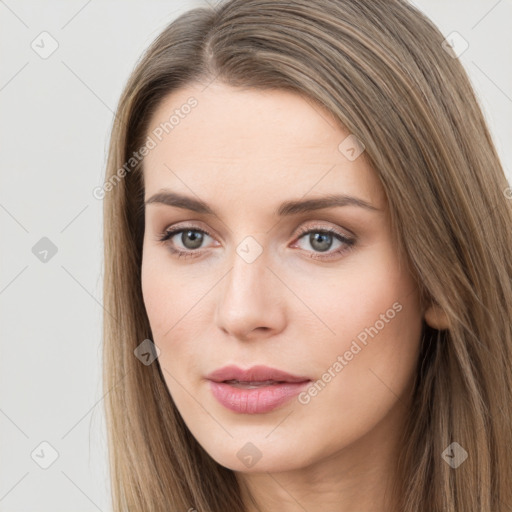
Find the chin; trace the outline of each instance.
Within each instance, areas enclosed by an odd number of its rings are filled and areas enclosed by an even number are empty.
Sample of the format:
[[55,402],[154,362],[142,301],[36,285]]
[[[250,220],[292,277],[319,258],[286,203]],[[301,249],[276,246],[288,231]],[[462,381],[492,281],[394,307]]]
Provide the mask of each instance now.
[[208,442],[202,445],[206,452],[220,465],[234,471],[243,473],[278,472],[285,472],[305,467],[311,464],[314,457],[297,447],[297,438],[288,445],[281,439],[265,439],[267,432],[258,437],[247,435],[226,439],[224,443],[213,443],[210,436]]

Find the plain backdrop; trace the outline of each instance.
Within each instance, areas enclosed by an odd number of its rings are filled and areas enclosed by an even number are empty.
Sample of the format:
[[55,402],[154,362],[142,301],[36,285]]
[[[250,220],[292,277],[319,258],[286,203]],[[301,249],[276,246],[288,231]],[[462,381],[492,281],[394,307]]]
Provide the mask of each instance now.
[[[54,1],[0,0],[0,145],[1,149],[0,208],[1,243],[0,274],[1,355],[0,360],[0,512],[72,512],[110,511],[101,380],[102,261],[102,201],[93,197],[92,190],[103,182],[109,133],[119,95],[138,57],[167,24],[184,11],[207,3],[196,1]],[[460,57],[473,82],[510,181],[512,165],[512,61],[511,0],[415,0],[415,4],[431,18],[446,36],[457,31],[470,45]],[[53,43],[59,47],[45,59],[40,53],[51,52]]]

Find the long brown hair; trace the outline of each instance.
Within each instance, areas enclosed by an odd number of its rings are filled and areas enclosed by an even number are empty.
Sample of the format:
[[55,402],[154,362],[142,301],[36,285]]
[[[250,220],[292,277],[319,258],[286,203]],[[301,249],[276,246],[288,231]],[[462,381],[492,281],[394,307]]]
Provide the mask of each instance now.
[[[194,8],[171,23],[154,41],[137,64],[122,93],[112,131],[105,182],[100,195],[104,201],[104,384],[114,511],[245,511],[235,474],[214,461],[193,438],[172,401],[158,363],[145,365],[133,355],[140,343],[152,336],[141,293],[141,261],[144,227],[143,160],[132,157],[146,142],[149,118],[168,94],[186,84],[220,81],[232,86],[265,89],[279,88],[297,92],[331,112],[336,120],[364,143],[366,154],[381,182],[388,200],[398,252],[405,254],[426,298],[438,304],[449,318],[450,330],[434,330],[425,324],[411,410],[402,445],[397,486],[401,512],[497,512],[512,508],[512,205],[510,189],[470,82],[459,60],[442,45],[444,36],[422,13],[403,0],[230,0],[214,8]],[[455,441],[468,452],[468,458],[456,470],[443,460],[442,452]]]

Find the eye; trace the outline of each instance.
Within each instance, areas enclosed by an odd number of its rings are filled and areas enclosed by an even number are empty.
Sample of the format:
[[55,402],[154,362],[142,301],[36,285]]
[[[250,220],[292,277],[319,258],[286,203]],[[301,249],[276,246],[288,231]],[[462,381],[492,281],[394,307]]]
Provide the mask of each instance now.
[[[328,259],[339,256],[351,250],[355,244],[355,239],[347,237],[342,233],[332,228],[303,228],[299,233],[299,240],[305,239],[308,244],[312,247],[314,252],[310,255],[311,258],[318,259]],[[325,253],[331,249],[334,240],[338,241],[341,246],[337,249],[328,253],[328,256],[322,256],[321,253]]]
[[[297,241],[305,239],[313,250],[309,257],[316,259],[330,259],[341,255],[351,250],[355,244],[356,240],[348,237],[342,233],[332,228],[301,228]],[[194,227],[179,227],[181,228],[168,229],[157,238],[157,241],[166,244],[171,252],[179,257],[197,257],[202,253],[199,250],[204,242],[209,238],[214,239],[207,231]],[[328,252],[331,248],[335,240],[342,246],[335,250]],[[176,237],[183,247],[176,246],[176,242],[171,239]],[[321,254],[327,252],[327,257]],[[310,252],[308,249],[302,249]]]
[[167,230],[159,236],[158,241],[165,243],[172,240],[176,235],[181,234],[181,236],[176,238],[183,244],[184,249],[176,248],[174,242],[167,244],[172,253],[176,254],[180,257],[192,257],[197,256],[192,253],[199,249],[206,237],[213,238],[204,230],[192,227],[186,227],[182,228],[169,229]]

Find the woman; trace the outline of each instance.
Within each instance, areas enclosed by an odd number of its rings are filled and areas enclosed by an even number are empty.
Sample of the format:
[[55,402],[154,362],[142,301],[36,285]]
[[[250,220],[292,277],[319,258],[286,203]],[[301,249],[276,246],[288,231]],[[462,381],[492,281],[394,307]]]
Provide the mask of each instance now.
[[465,71],[430,20],[404,1],[340,0],[294,1],[231,0],[214,9],[195,9],[179,17],[160,34],[137,65],[121,97],[112,134],[104,192],[105,280],[104,372],[114,511],[233,511],[504,511],[512,508],[512,409],[512,264],[508,256],[512,250],[510,189]]

